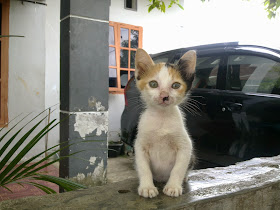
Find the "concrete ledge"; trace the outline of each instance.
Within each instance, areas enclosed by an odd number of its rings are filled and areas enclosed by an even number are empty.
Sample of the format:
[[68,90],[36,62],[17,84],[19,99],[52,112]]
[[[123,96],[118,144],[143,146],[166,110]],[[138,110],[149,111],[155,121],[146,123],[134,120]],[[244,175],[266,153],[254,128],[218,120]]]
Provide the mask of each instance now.
[[137,179],[131,179],[124,181],[96,187],[85,190],[65,193],[57,195],[51,195],[36,197],[31,197],[15,200],[4,201],[0,203],[0,209],[191,209],[230,209],[280,209],[280,156],[269,158],[256,158],[249,161],[239,163],[232,166],[192,171],[189,176],[189,181],[185,187],[185,192],[180,198],[171,198],[162,194],[163,185],[158,186],[161,192],[159,196],[153,199],[146,199],[138,196],[137,191],[138,182]]

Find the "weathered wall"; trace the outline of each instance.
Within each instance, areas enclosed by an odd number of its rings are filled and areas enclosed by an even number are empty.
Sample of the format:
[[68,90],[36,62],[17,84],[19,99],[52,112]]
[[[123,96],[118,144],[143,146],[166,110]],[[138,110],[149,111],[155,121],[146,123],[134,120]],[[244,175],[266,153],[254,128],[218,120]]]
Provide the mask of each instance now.
[[[61,0],[61,20],[60,24],[61,28],[61,48],[60,52],[61,62],[60,87],[61,99],[60,112],[61,119],[65,119],[60,127],[60,142],[77,143],[60,152],[63,157],[75,152],[84,151],[76,155],[77,158],[71,158],[60,161],[60,176],[74,178],[83,183],[90,185],[94,182],[99,181],[105,181],[106,176],[107,156],[108,107],[108,60],[109,54],[108,50],[109,18],[109,0]],[[88,140],[88,142],[80,143],[83,140]]]

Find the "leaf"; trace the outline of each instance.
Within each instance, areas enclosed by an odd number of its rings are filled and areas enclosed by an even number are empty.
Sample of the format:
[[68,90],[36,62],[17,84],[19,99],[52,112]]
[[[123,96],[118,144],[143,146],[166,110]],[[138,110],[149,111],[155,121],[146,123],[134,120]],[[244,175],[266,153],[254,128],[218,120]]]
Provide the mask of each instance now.
[[86,186],[82,185],[70,180],[58,177],[47,175],[37,174],[38,177],[33,177],[34,179],[39,180],[51,182],[63,187],[66,191],[70,191],[76,189],[80,189],[80,188],[84,189],[88,188]]
[[[16,165],[27,153],[36,143],[36,140],[41,140],[36,138],[42,134],[55,120],[54,120],[46,126],[25,146],[13,160],[4,170],[0,175],[0,182]],[[26,133],[6,155],[0,163],[0,169],[2,169],[7,162],[18,149],[26,140],[29,136],[41,123],[45,118],[44,118],[41,120]]]
[[[15,127],[27,117],[32,113],[30,113],[27,115],[21,120],[17,123],[11,128],[2,136],[0,138],[0,143],[5,137],[5,135],[6,137],[8,133],[12,131]],[[27,124],[23,126],[21,130],[25,127],[28,123]],[[0,150],[0,156],[2,154]],[[31,119],[30,123],[32,121]],[[3,129],[2,127],[1,131]],[[5,144],[4,148],[6,146]],[[7,147],[9,146],[8,144]],[[2,151],[2,148],[1,149]]]
[[[30,179],[41,180],[51,182],[56,184],[68,191],[77,189],[86,188],[86,187],[82,185],[66,179],[41,174],[36,172],[58,161],[71,156],[79,153],[85,151],[85,150],[74,152],[67,156],[61,157],[57,159],[42,165],[40,167],[36,168],[39,164],[50,159],[54,155],[59,152],[69,147],[69,146],[83,142],[100,141],[98,140],[85,140],[69,144],[69,141],[61,143],[50,148],[34,156],[20,165],[21,166],[16,166],[19,162],[42,138],[44,136],[61,122],[53,123],[57,120],[53,120],[49,123],[36,133],[36,134],[28,143],[11,162],[0,174],[0,186],[10,191],[11,191],[6,185],[10,183],[16,183],[22,185],[21,183],[31,184],[36,187],[49,194],[56,193],[53,189],[38,183],[26,181],[24,181]],[[22,136],[17,142],[8,152],[3,158],[0,164],[0,171],[4,167],[7,162],[11,157],[19,148],[25,141],[28,141],[28,138],[33,131],[45,120],[46,116],[37,123]],[[59,146],[60,147],[46,156],[39,161],[27,167],[27,165],[41,155],[46,152]],[[42,112],[35,117],[18,130],[14,136],[8,140],[9,144],[14,140],[16,136],[20,133],[25,126],[34,120],[44,112]],[[15,125],[13,128],[8,131],[9,132],[13,129],[15,129]],[[0,151],[5,151],[2,147]],[[5,149],[8,147],[6,145]],[[60,146],[65,145],[62,147]]]
[[184,9],[184,7],[182,5],[178,4],[177,4],[183,11]]
[[155,7],[154,5],[150,5],[148,9],[149,14]]
[[8,187],[4,186],[1,186],[4,188],[12,193],[13,193],[12,190],[11,191]]
[[165,13],[165,8],[166,10],[165,4],[163,1],[162,4],[161,11]]
[[48,187],[38,183],[32,182],[23,182],[26,184],[32,185],[40,189],[46,193],[49,194],[56,194],[58,193],[54,190]]
[[[56,147],[60,146],[62,144],[57,144],[59,145],[56,145],[36,155],[31,158],[23,163],[19,166],[3,179],[0,183],[4,184],[9,183],[14,181],[15,180],[11,179],[13,176],[17,176],[19,177],[24,173],[25,173],[25,169],[27,171],[29,170],[29,167],[26,167],[27,165],[28,164],[46,152],[50,150],[55,148]],[[55,152],[52,153],[56,153],[60,150],[56,150]],[[23,170],[22,172],[21,169],[22,169],[25,168],[24,172]],[[14,177],[14,179],[16,178],[18,177]]]

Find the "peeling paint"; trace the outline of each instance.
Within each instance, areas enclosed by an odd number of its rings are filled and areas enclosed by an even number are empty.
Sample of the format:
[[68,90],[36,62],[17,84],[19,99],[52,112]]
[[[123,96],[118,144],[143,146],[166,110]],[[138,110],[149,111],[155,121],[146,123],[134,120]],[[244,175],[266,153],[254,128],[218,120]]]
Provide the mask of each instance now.
[[85,175],[82,173],[78,173],[78,175],[76,177],[77,181],[81,181],[85,179]]
[[108,112],[90,112],[86,113],[76,113],[75,119],[76,117],[76,122],[74,125],[74,131],[80,132],[79,133],[82,138],[85,138],[86,135],[90,134],[96,130],[96,135],[99,136],[103,133],[101,132],[107,133],[108,131]]
[[105,111],[105,108],[106,107],[102,106],[101,102],[96,102],[96,107],[97,111]]
[[[98,185],[106,183],[106,177],[107,171],[104,165],[104,163],[103,158],[95,167],[93,172],[90,172],[86,174],[82,173],[77,173],[79,174],[75,177],[71,178],[73,180],[85,185],[90,186]],[[90,165],[94,165],[96,161],[98,161],[99,160],[95,157],[90,157]],[[90,168],[89,167],[88,165],[86,169]]]
[[106,175],[104,168],[104,165],[103,158],[99,164],[98,164],[94,170],[94,171],[91,175],[91,176],[93,180],[98,179],[101,177],[104,179],[105,179]]
[[90,165],[94,165],[96,161],[97,158],[95,157],[90,157],[89,161],[90,163]]
[[96,101],[98,100],[94,97],[92,95],[88,100],[88,106],[93,109],[96,108],[97,111],[105,111],[105,107],[102,105],[100,101]]

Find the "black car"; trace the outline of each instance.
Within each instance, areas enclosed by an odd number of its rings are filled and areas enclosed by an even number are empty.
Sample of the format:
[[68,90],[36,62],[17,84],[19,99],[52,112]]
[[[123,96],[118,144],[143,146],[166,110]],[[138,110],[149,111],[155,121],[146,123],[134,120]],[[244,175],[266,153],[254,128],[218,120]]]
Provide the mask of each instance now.
[[[155,63],[160,62],[176,63],[181,56],[188,50],[196,50],[198,56],[197,61],[195,77],[189,99],[189,109],[181,108],[185,111],[187,128],[193,140],[199,163],[197,168],[220,166],[224,166],[254,157],[267,156],[272,156],[280,154],[280,50],[272,49],[265,47],[249,45],[240,45],[236,42],[200,46],[178,49],[153,55],[151,55]],[[144,107],[140,97],[140,94],[136,87],[134,78],[132,76],[125,89],[125,106],[121,120],[121,137],[124,142],[132,146],[136,136],[139,117]]]

